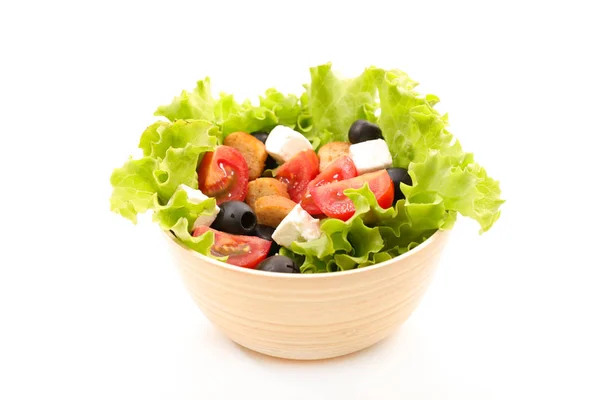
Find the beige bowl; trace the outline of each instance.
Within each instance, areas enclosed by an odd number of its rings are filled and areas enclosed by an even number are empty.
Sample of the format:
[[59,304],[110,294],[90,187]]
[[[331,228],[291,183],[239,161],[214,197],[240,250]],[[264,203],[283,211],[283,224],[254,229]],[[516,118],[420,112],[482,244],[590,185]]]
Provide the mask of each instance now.
[[428,287],[450,231],[438,231],[420,246],[394,259],[366,268],[326,274],[279,274],[241,268],[213,260],[187,248],[169,233],[165,233],[170,249],[187,289],[198,306],[212,323],[233,341],[245,347],[267,355],[289,359],[310,360],[330,358],[344,355],[364,349],[387,337],[406,320],[416,308]]

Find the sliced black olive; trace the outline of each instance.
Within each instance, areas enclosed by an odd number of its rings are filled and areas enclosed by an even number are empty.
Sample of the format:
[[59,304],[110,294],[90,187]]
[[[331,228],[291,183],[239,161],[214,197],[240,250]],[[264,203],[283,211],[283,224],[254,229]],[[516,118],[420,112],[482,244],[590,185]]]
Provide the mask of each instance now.
[[257,219],[253,210],[245,203],[241,201],[233,200],[225,202],[220,205],[220,211],[211,227],[217,230],[231,234],[248,235],[252,235],[256,226]]
[[300,273],[299,269],[295,262],[287,256],[276,255],[268,258],[262,261],[257,267],[258,270],[266,271],[270,272],[289,273]]
[[372,140],[383,138],[381,129],[376,125],[368,121],[364,120],[356,120],[351,126],[349,130],[348,136],[350,143],[354,144],[367,141]]
[[257,224],[254,233],[254,235],[258,237],[272,242],[272,244],[268,256],[272,256],[277,254],[282,246],[273,241],[272,236],[275,229],[269,226],[265,225]]
[[412,180],[406,169],[402,168],[389,168],[387,170],[388,174],[392,180],[394,185],[394,203],[401,199],[404,199],[405,197],[400,188],[400,183],[404,183],[407,185],[412,186]]

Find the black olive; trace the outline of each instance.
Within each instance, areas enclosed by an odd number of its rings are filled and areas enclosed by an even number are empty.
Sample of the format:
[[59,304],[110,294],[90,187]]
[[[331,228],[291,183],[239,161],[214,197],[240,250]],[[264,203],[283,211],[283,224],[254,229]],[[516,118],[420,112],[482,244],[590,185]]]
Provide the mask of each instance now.
[[[263,144],[266,143],[267,137],[268,137],[268,133],[260,131],[256,132],[254,132],[250,134],[263,143]],[[278,167],[278,164],[275,159],[274,159],[269,155],[267,158],[265,165],[265,169],[274,169]]]
[[348,136],[350,143],[354,144],[371,140],[379,139],[383,138],[381,129],[376,125],[368,121],[364,120],[356,120],[351,126],[349,130]]
[[265,165],[265,169],[269,169],[272,170],[278,167],[279,165],[276,160],[269,155],[268,154]]
[[217,230],[231,234],[252,235],[256,226],[257,219],[255,213],[245,202],[235,200],[237,201],[229,201],[225,202],[220,205],[220,211],[211,227]]
[[270,272],[289,273],[298,273],[300,272],[298,267],[294,261],[288,257],[279,255],[275,255],[268,258],[262,261],[257,267],[258,270],[266,271]]
[[272,244],[268,256],[272,256],[277,254],[282,246],[273,241],[272,236],[275,229],[269,226],[265,225],[257,224],[254,233],[254,235],[258,237],[272,242]]
[[400,189],[400,183],[404,183],[407,185],[412,186],[412,180],[406,169],[402,168],[389,168],[387,170],[388,174],[392,180],[394,185],[394,203],[401,199],[405,199],[405,196]]
[[257,131],[250,134],[253,136],[264,144],[265,144],[269,133],[261,131]]

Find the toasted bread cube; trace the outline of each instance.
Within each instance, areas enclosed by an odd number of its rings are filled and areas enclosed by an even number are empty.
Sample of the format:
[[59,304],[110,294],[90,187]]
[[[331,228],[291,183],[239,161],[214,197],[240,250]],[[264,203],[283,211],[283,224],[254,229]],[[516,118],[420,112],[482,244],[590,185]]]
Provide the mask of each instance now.
[[232,147],[238,150],[243,156],[249,168],[249,180],[251,181],[261,176],[264,169],[266,160],[268,155],[265,146],[262,142],[246,132],[235,132],[228,135],[224,140],[224,145]]
[[256,200],[254,210],[259,224],[265,225],[276,228],[281,222],[290,212],[296,205],[296,203],[288,198],[276,195],[270,195],[268,196],[263,196]]
[[288,193],[286,184],[274,178],[262,177],[248,183],[248,190],[245,201],[252,209],[255,209],[255,204],[258,199],[265,196],[275,195],[287,198],[288,199],[290,198]]
[[337,159],[343,156],[348,156],[349,154],[350,143],[344,142],[331,142],[326,144],[319,149],[318,154],[320,162],[320,173],[327,168],[327,166]]

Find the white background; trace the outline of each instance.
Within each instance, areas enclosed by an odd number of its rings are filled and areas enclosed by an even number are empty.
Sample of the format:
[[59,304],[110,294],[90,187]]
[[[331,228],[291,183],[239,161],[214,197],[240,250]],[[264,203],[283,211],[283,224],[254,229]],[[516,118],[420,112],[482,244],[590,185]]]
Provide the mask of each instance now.
[[[409,2],[368,2],[226,2],[4,1],[0,7],[0,216],[0,399],[235,399],[468,399],[599,398],[600,356],[600,292],[598,167],[600,68],[598,55],[600,32],[594,2]],[[109,211],[109,174],[133,152],[142,129],[154,121],[153,110],[208,74],[216,91],[225,90],[243,97],[257,95],[269,86],[297,93],[308,79],[308,67],[329,61],[344,74],[355,74],[368,65],[403,69],[421,84],[421,90],[441,97],[440,110],[449,112],[452,131],[501,184],[506,200],[501,218],[491,231],[479,237],[473,222],[460,220],[433,284],[416,313],[395,336],[361,353],[326,362],[287,362],[255,354],[230,343],[210,325],[185,292],[154,225],[143,219],[136,227]]]

